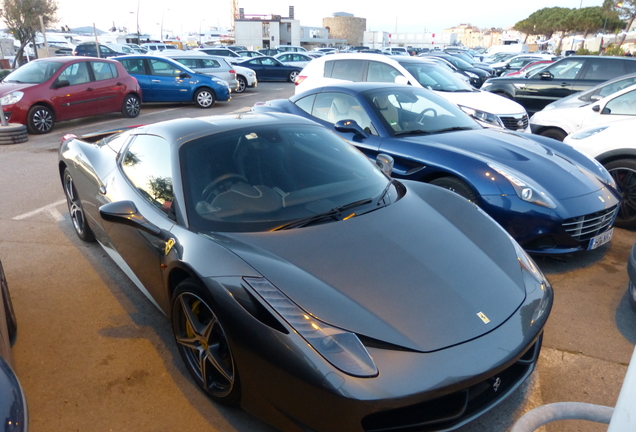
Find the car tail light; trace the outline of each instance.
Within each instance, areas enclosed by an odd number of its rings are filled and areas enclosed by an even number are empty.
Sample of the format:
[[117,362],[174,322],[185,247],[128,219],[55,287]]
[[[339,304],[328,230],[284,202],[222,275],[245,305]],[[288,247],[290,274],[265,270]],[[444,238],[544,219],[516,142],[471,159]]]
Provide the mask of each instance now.
[[232,69],[228,71],[230,72],[228,73],[235,74],[236,74],[236,71]]
[[296,86],[302,83],[307,77],[308,76],[299,76],[301,75],[297,76],[295,83]]

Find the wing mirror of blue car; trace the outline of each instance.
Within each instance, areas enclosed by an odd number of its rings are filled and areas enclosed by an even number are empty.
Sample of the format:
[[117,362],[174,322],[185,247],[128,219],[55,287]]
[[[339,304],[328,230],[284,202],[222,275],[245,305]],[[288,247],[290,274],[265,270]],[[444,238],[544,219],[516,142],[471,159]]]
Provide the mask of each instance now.
[[99,208],[99,212],[102,219],[109,222],[127,225],[140,230],[152,235],[166,240],[170,238],[170,233],[149,222],[144,216],[140,214],[135,204],[131,201],[118,201],[103,205]]
[[381,153],[376,156],[376,164],[380,169],[383,173],[390,177],[392,173],[394,165],[394,160],[391,156],[386,154]]
[[179,77],[182,79],[188,79],[192,77],[187,73],[183,72],[179,74]]
[[341,120],[335,123],[334,127],[337,132],[344,133],[353,133],[357,136],[364,138],[368,137],[368,135],[360,126],[356,121],[349,119],[344,119],[346,120]]

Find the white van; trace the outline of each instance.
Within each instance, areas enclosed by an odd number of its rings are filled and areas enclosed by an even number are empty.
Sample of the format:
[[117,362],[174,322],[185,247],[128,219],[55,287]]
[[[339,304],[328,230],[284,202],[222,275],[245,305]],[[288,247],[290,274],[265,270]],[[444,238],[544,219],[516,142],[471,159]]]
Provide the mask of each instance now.
[[334,54],[312,60],[300,73],[295,81],[295,94],[314,88],[349,82],[387,82],[411,85],[428,89],[458,106],[485,127],[505,128],[517,131],[530,132],[528,115],[525,109],[519,104],[513,101],[489,92],[479,90],[469,85],[450,70],[431,61],[420,57],[392,56],[377,54],[357,53],[353,54]]

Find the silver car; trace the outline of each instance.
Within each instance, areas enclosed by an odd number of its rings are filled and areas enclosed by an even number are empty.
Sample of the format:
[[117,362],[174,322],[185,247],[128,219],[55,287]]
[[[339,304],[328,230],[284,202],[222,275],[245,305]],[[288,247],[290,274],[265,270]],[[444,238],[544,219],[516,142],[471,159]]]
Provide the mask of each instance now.
[[211,75],[228,82],[230,89],[234,92],[239,92],[239,84],[234,67],[229,64],[225,59],[221,57],[204,54],[175,53],[164,51],[161,54],[171,58],[176,61],[188,67],[196,72],[202,73],[207,75]]

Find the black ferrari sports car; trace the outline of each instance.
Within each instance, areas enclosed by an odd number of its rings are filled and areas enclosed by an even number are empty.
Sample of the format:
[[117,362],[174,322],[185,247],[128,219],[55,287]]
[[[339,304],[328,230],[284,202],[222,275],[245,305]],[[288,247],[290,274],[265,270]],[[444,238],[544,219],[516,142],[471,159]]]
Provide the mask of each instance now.
[[392,158],[380,154],[376,164],[333,132],[309,120],[289,114],[249,114],[174,120],[126,130],[83,137],[67,136],[59,149],[59,172],[75,231],[82,240],[96,240],[172,323],[176,344],[193,379],[213,401],[239,405],[283,431],[426,431],[455,429],[480,415],[505,398],[531,374],[539,354],[544,326],[554,299],[550,283],[516,242],[476,205],[447,190],[424,183],[391,179]]

